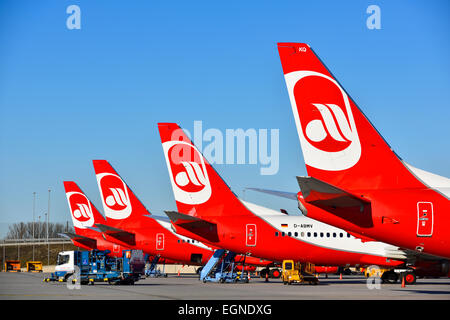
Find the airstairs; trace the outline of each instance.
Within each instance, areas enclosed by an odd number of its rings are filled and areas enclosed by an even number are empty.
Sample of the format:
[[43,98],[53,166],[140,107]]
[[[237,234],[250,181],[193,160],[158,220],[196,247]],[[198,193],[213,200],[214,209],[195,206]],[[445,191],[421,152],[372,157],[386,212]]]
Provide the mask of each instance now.
[[222,283],[227,282],[236,282],[242,280],[248,282],[248,278],[240,279],[239,274],[235,270],[235,261],[236,253],[222,249],[217,249],[213,255],[207,263],[203,268],[200,274],[200,280],[204,282],[218,282]]

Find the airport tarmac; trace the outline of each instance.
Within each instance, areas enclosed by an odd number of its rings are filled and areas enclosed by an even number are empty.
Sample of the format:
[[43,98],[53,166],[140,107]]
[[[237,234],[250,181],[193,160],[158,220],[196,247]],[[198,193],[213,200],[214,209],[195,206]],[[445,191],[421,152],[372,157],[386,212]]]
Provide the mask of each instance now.
[[332,300],[450,300],[450,278],[428,279],[417,279],[417,283],[402,288],[400,283],[394,284],[378,284],[371,282],[368,287],[366,278],[360,275],[347,275],[342,280],[336,275],[331,275],[327,278],[321,276],[319,285],[298,284],[294,285],[283,285],[279,279],[271,279],[268,283],[260,278],[252,278],[250,283],[203,283],[199,281],[197,275],[184,274],[180,276],[171,273],[167,278],[145,278],[139,281],[134,285],[110,285],[106,283],[97,283],[93,285],[84,285],[77,289],[69,289],[66,283],[51,282],[47,283],[42,281],[46,275],[42,273],[14,273],[0,272],[0,300],[103,300],[218,300],[319,300],[323,299]]

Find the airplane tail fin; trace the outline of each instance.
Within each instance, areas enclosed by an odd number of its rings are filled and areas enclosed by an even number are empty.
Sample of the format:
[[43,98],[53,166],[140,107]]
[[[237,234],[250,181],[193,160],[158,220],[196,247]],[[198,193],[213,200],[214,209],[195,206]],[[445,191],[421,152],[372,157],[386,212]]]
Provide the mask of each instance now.
[[95,223],[105,223],[105,219],[87,197],[75,182],[71,181],[64,181],[64,186],[69,207],[74,227],[77,234],[83,236],[87,236],[93,232],[88,228],[94,227]]
[[134,228],[140,226],[143,219],[150,220],[143,215],[150,215],[150,213],[129,187],[107,160],[93,160],[93,164],[101,197],[102,204],[104,209],[105,215],[108,221],[107,225],[118,228],[126,224],[126,229]]
[[402,188],[419,186],[419,182],[390,147],[323,63],[309,46],[303,43],[279,43],[278,48],[284,75],[307,170],[309,175],[329,184],[348,191],[370,189]]
[[216,217],[235,214],[240,215],[251,214],[230,189],[225,182],[194,145],[180,127],[174,123],[159,123],[158,127],[172,187],[178,210],[181,213],[206,220],[210,220]]

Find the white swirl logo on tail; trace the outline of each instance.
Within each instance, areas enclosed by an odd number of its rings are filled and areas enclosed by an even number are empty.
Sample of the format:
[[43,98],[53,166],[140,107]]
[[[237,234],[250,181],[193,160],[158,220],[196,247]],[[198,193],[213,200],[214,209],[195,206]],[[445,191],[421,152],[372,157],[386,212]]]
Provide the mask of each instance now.
[[132,208],[129,195],[128,190],[126,185],[120,177],[114,174],[110,173],[101,173],[97,175],[97,179],[103,203],[105,214],[108,218],[119,220],[129,217],[132,211]]
[[195,162],[182,161],[181,163],[184,167],[186,171],[181,171],[176,175],[175,180],[178,185],[182,187],[187,186],[190,182],[196,186],[205,186],[207,183],[206,178],[202,171],[199,164]]
[[113,194],[105,198],[105,201],[108,206],[108,207],[112,207],[116,205],[123,206],[121,207],[125,207],[128,205],[127,200],[127,198],[123,190],[119,188],[109,188],[109,189],[112,193]]
[[286,82],[305,162],[309,166],[323,170],[334,171],[344,170],[352,167],[358,162],[361,155],[361,146],[352,112],[349,98],[345,92],[334,79],[326,75],[312,71],[295,71],[285,75]]
[[[323,141],[326,137],[328,132],[329,134],[334,140],[344,142],[350,142],[352,138],[352,133],[348,123],[342,110],[339,106],[332,104],[320,104],[312,103],[319,111],[321,115],[323,122],[317,119],[311,121],[307,124],[305,132],[307,137],[311,140],[315,142]],[[326,125],[324,129],[323,123]],[[336,120],[335,122],[334,117]]]
[[163,144],[163,148],[176,201],[192,205],[204,203],[211,197],[211,187],[203,157],[195,147],[189,143],[182,141],[168,141]]
[[80,208],[79,209],[75,209],[73,213],[74,217],[78,219],[82,217],[85,219],[89,219],[89,215],[90,211],[89,207],[85,204],[78,204],[76,205]]
[[83,229],[88,227],[92,227],[94,224],[94,219],[92,207],[90,202],[85,195],[79,192],[67,192],[66,194],[72,215],[72,219],[74,227]]

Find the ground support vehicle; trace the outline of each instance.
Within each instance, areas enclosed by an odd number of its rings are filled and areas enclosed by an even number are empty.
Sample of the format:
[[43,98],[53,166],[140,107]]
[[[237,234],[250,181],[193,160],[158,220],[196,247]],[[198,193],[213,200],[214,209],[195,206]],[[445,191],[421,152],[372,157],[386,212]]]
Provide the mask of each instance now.
[[372,266],[364,269],[364,274],[367,278],[372,277],[379,277],[383,283],[395,283],[400,280],[403,283],[411,285],[416,283],[417,278],[414,269],[405,267],[405,268],[388,269],[380,268],[376,266]]
[[43,279],[47,282],[52,281],[57,281],[61,282],[66,281],[79,282],[82,284],[93,284],[100,281],[112,284],[133,284],[140,279],[144,272],[145,265],[142,250],[123,250],[122,257],[114,257],[107,255],[111,252],[108,250],[92,250],[90,251],[65,251],[59,253],[57,265],[55,268],[55,273],[51,273],[50,277]]
[[204,282],[217,282],[221,283],[230,282],[234,283],[239,281],[249,283],[248,273],[246,276],[244,272],[236,272],[236,264],[234,260],[236,256],[234,252],[223,250],[225,249],[217,249],[213,255],[207,263],[202,269],[200,273],[200,280]]
[[284,285],[285,284],[291,285],[293,283],[303,283],[307,282],[314,285],[318,284],[319,280],[314,274],[314,265],[309,263],[303,264],[297,263],[292,260],[284,260],[282,264],[282,270],[281,277]]
[[26,268],[27,272],[43,272],[43,265],[41,261],[27,261],[26,264]]
[[[163,259],[163,269],[161,272],[157,267],[158,263],[161,261],[161,257],[158,255],[152,259],[151,263],[147,264],[145,270],[145,276],[148,277],[167,277],[167,273],[165,273],[165,259]],[[146,260],[147,262],[149,257],[147,257]]]
[[4,264],[4,271],[7,272],[21,272],[20,260],[6,260]]

